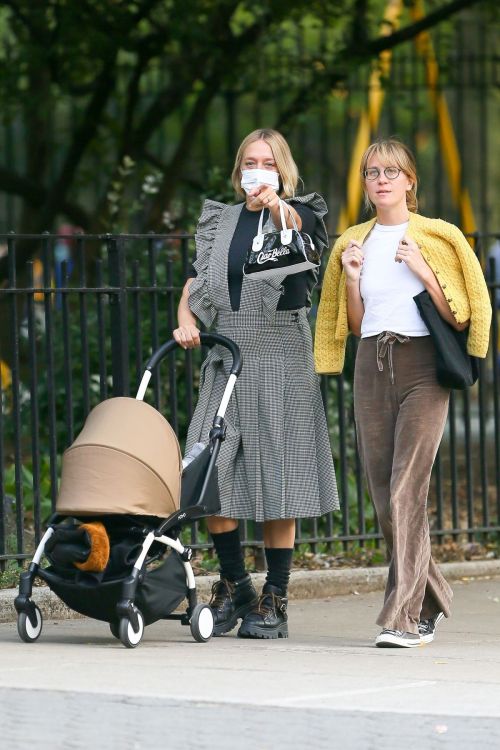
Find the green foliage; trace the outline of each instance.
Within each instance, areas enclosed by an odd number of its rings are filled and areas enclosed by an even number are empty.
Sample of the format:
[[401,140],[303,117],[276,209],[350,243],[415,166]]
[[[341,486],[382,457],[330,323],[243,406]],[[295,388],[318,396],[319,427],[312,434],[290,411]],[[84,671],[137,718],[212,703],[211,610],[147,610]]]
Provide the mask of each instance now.
[[5,567],[2,571],[0,568],[0,589],[4,589],[17,587],[19,584],[19,579],[22,568],[14,561],[9,560],[5,563]]
[[[24,515],[26,528],[32,528],[34,523],[35,502],[38,498],[42,522],[46,522],[52,512],[51,505],[51,495],[50,464],[48,456],[45,454],[40,457],[40,472],[38,482],[33,475],[33,465],[32,460],[26,458],[20,468]],[[16,497],[16,488],[15,465],[11,464],[5,468],[3,476],[4,490],[7,496]]]
[[[87,230],[163,229],[165,211],[171,215],[173,223],[185,213],[173,205],[204,193],[211,165],[218,164],[226,176],[238,138],[255,126],[256,117],[264,125],[277,126],[301,141],[300,125],[311,125],[310,115],[319,105],[329,119],[343,112],[343,97],[352,89],[348,76],[368,73],[370,64],[377,55],[380,25],[387,3],[383,0],[325,2],[317,0],[259,2],[220,0],[184,0],[109,2],[102,0],[44,2],[18,0],[0,8],[0,89],[1,119],[20,156],[18,164],[7,164],[0,176],[0,188],[23,200],[23,225],[16,228],[28,231],[45,231],[63,216]],[[330,137],[342,139],[345,126],[337,120]],[[482,0],[481,10],[494,9],[495,3]],[[411,17],[405,11],[401,24],[411,27]],[[301,155],[307,163],[311,146],[303,150],[300,142]],[[322,140],[321,128],[315,127],[313,141]],[[355,117],[359,107],[350,104],[350,111]],[[439,27],[446,31],[446,13]],[[238,100],[238,118],[233,110]],[[364,107],[364,91],[359,106]]]
[[[125,155],[118,167],[114,178],[111,182],[107,195],[107,213],[109,217],[107,222],[110,233],[122,233],[133,232],[139,223],[151,197],[158,193],[162,177],[161,172],[157,171],[147,171],[145,165],[139,165],[130,157]],[[169,231],[173,229],[173,224],[169,212],[164,212],[162,219],[162,231]],[[134,182],[139,179],[141,184],[138,195],[134,192]]]

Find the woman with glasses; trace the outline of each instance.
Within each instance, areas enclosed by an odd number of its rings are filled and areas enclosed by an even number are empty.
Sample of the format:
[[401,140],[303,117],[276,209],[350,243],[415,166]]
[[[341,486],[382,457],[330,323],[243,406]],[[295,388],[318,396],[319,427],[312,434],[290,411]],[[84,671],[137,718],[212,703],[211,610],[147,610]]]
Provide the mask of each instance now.
[[[214,585],[211,603],[215,621],[215,636],[231,631],[241,619],[239,637],[275,639],[288,636],[287,593],[295,538],[296,518],[320,516],[339,506],[326,419],[313,359],[311,331],[307,317],[311,291],[317,280],[317,270],[286,276],[286,271],[268,280],[254,280],[243,275],[243,265],[257,231],[262,211],[266,233],[281,225],[280,200],[284,201],[287,224],[310,234],[320,252],[329,241],[323,221],[327,205],[317,193],[297,197],[298,171],[286,139],[275,130],[263,129],[248,134],[237,151],[231,182],[240,201],[235,205],[206,200],[196,231],[196,259],[184,289],[178,311],[178,327],[172,335],[185,349],[200,345],[198,320],[233,339],[240,347],[244,366],[226,413],[227,432],[217,463],[222,515],[206,519],[220,563],[220,580]],[[199,401],[189,429],[186,450],[199,441],[206,442],[229,375],[231,361],[226,349],[214,346],[201,368]],[[263,522],[263,534],[268,571],[262,593],[258,595],[245,568],[239,533],[239,518]]]
[[457,227],[439,219],[430,219],[417,214],[417,175],[414,157],[407,147],[394,139],[376,141],[366,150],[361,163],[361,178],[367,206],[375,211],[375,219],[348,229],[335,243],[326,272],[316,327],[315,348],[316,368],[319,373],[340,373],[343,367],[348,333],[361,337],[356,356],[354,383],[354,406],[358,445],[370,494],[391,560],[383,606],[376,622],[383,628],[375,642],[378,647],[413,647],[433,640],[437,623],[450,614],[452,591],[432,558],[426,505],[431,472],[447,418],[449,391],[437,383],[434,344],[412,298],[426,289],[442,317],[457,330],[468,328],[468,353],[485,358],[488,349],[491,307],[482,269],[466,239]]

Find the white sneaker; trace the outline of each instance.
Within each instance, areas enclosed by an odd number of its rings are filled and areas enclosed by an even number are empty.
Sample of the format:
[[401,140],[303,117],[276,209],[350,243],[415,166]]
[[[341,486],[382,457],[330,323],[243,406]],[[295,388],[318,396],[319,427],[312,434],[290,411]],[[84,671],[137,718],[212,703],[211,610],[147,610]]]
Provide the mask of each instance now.
[[419,632],[422,643],[429,643],[433,641],[435,636],[435,631],[438,624],[444,617],[444,612],[440,612],[432,618],[421,620],[419,624]]
[[421,638],[419,634],[417,634],[391,629],[383,629],[376,639],[374,644],[378,647],[395,648],[399,647],[406,648],[410,648],[418,646],[421,644]]

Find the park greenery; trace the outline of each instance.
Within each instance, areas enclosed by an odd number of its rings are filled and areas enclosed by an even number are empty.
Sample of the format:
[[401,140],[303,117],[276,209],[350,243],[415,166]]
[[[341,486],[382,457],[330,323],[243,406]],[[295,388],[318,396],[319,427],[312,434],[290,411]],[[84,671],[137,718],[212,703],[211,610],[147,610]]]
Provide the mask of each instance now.
[[[406,12],[398,29],[381,24],[387,0],[275,0],[268,2],[221,0],[5,0],[0,5],[0,92],[1,116],[10,140],[0,171],[0,190],[22,202],[14,230],[29,232],[51,230],[62,217],[86,231],[131,230],[119,213],[124,193],[142,198],[135,228],[151,230],[170,228],[175,200],[187,192],[199,198],[207,189],[206,166],[215,167],[203,150],[203,132],[209,120],[221,140],[236,137],[222,128],[220,105],[221,98],[253,96],[263,107],[264,123],[289,134],[319,102],[342,91],[351,72],[371,62],[384,50],[391,50],[415,38],[419,32],[445,25],[461,11],[480,5],[495,11],[496,3],[485,0],[432,0],[425,3],[425,14],[417,22]],[[279,106],[266,110],[269,98],[279,99]],[[301,29],[302,49],[297,49],[297,29]],[[417,3],[406,0],[407,11]]]
[[[5,146],[0,162],[0,191],[12,206],[13,230],[26,233],[55,232],[63,221],[88,233],[193,232],[203,197],[231,201],[233,194],[228,179],[236,145],[254,123],[277,128],[294,141],[294,152],[307,161],[302,135],[310,128],[311,114],[327,104],[333,112],[345,108],[349,81],[361,71],[364,81],[383,51],[394,51],[415,40],[419,33],[439,29],[441,47],[452,45],[451,25],[459,13],[480,9],[492,21],[499,19],[497,0],[405,0],[398,28],[382,23],[389,0],[77,0],[4,0],[0,5],[0,120]],[[54,335],[52,354],[56,367],[54,383],[43,376],[47,330],[41,301],[34,335],[40,372],[36,388],[39,416],[40,466],[33,459],[29,350],[24,299],[19,301],[20,432],[16,435],[12,389],[1,393],[5,450],[4,492],[10,502],[21,488],[26,529],[30,534],[39,510],[44,521],[52,510],[54,469],[48,457],[50,413],[54,410],[57,472],[61,453],[85,419],[82,368],[85,360],[90,374],[88,401],[91,407],[103,397],[103,383],[112,392],[109,371],[109,338],[104,355],[108,369],[101,378],[97,296],[88,295],[88,313],[84,326],[79,317],[80,298],[75,294],[66,296],[67,309],[52,306],[53,331],[62,332],[67,325],[68,335]],[[169,301],[166,262],[172,261],[172,282],[176,295],[183,282],[182,256],[176,241],[159,240],[152,256],[143,243],[128,244],[128,258],[134,260],[139,286],[149,286],[153,267],[161,315],[160,336],[170,336],[165,313]],[[133,351],[137,330],[145,356],[153,347],[150,298],[142,295],[137,319],[131,302],[128,309],[130,338],[130,382],[135,384],[138,353]],[[350,474],[345,479],[349,514],[347,533],[356,534],[359,505],[364,504],[367,532],[376,531],[372,509],[365,494],[360,495],[353,470],[355,449],[352,431],[346,445]],[[338,381],[329,380],[326,392],[333,447],[339,446]],[[188,418],[183,360],[176,364],[179,433],[185,436]],[[103,243],[86,244],[88,283],[96,282],[98,264],[107,260]],[[37,242],[17,243],[18,278],[24,284],[26,263],[40,248]],[[10,332],[11,299],[0,294],[0,329]],[[351,412],[350,358],[342,387],[347,417]],[[67,382],[63,362],[70,363],[72,387],[71,431],[68,427]],[[12,344],[3,333],[0,356],[12,365]],[[14,507],[12,503],[9,552],[16,550]],[[17,439],[22,445],[23,465],[15,467],[13,445]],[[7,279],[7,258],[0,253],[0,287]],[[160,395],[160,406],[168,406],[170,396],[165,378]],[[415,113],[402,100],[403,117],[410,124]],[[318,172],[342,168],[315,160]],[[320,145],[325,135],[319,126],[312,136]],[[127,284],[133,284],[133,264],[127,264]],[[364,90],[352,98],[357,105],[365,96]],[[423,10],[418,21],[412,13],[417,5]],[[67,283],[77,285],[76,269]],[[200,358],[195,359],[195,386]],[[109,325],[108,299],[104,314]]]

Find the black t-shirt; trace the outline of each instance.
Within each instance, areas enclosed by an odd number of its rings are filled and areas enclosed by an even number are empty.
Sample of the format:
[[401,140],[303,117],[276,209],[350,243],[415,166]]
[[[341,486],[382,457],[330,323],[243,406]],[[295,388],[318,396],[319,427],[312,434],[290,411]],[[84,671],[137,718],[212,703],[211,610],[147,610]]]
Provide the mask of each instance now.
[[[228,287],[232,310],[239,311],[243,276],[243,266],[253,239],[257,233],[261,211],[250,211],[244,204],[228,252]],[[316,277],[313,269],[288,276],[283,281],[284,290],[277,307],[278,310],[293,310],[309,305],[310,294],[316,282]],[[316,222],[315,214],[309,207],[296,202],[293,206],[302,221],[301,231],[313,236]],[[188,272],[188,278],[193,278],[197,276],[196,271],[192,265]],[[268,219],[268,211],[266,210],[264,216],[264,224]]]

